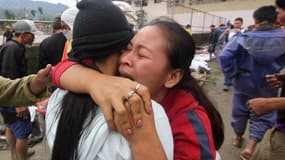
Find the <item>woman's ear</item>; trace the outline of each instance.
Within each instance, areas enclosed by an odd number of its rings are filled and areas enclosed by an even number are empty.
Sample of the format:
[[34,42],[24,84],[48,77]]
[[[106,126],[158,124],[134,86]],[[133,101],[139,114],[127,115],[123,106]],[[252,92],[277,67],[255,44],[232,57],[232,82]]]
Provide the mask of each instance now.
[[174,69],[169,75],[168,79],[167,80],[164,84],[165,87],[167,88],[171,88],[173,87],[180,82],[180,81],[183,77],[184,73],[181,69]]

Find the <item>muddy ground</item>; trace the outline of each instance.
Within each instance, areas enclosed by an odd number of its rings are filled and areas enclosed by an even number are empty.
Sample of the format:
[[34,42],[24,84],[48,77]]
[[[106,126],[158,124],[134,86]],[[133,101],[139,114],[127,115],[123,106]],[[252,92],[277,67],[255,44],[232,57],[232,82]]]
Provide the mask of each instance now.
[[[221,72],[220,71],[218,63],[215,61],[213,61],[209,63],[209,64],[212,69],[211,73],[207,77],[207,83],[206,81],[203,87],[211,99],[215,103],[223,118],[225,126],[225,139],[224,143],[222,147],[219,151],[221,155],[223,160],[239,160],[239,154],[241,150],[236,148],[231,145],[231,141],[233,134],[230,124],[231,103],[232,97],[232,87],[229,92],[225,92],[222,90],[223,84],[223,76]],[[49,160],[50,158],[49,150],[47,146],[46,141],[42,141],[42,142],[38,144],[32,148],[30,148],[36,151],[35,155],[30,158],[30,160]],[[8,151],[0,151],[0,159],[2,160],[6,160],[10,159],[10,155]],[[243,146],[244,147],[245,143]]]
[[[207,80],[208,80],[203,87],[220,112],[222,116],[224,122],[225,132],[225,140],[223,144],[223,145],[219,151],[221,155],[223,160],[239,160],[239,155],[242,150],[233,146],[232,147],[232,142],[233,132],[230,123],[231,112],[231,108],[232,96],[233,88],[232,88],[227,92],[223,91],[222,89],[224,80],[223,75],[217,62],[215,61],[214,61],[209,63],[209,65],[212,69],[211,74],[208,75]],[[247,141],[248,139],[248,132],[246,132],[245,136],[244,136]],[[244,142],[242,147],[246,147]]]

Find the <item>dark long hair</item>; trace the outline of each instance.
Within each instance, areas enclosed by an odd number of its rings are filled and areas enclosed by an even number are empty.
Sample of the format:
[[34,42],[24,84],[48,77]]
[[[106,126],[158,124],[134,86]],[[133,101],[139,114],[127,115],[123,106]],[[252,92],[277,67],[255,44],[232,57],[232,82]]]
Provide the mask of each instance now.
[[196,80],[191,76],[191,72],[189,68],[194,57],[195,51],[195,44],[193,38],[184,30],[182,26],[181,26],[173,20],[166,17],[161,17],[154,20],[149,23],[148,26],[156,26],[160,28],[163,32],[165,37],[168,42],[168,46],[167,50],[168,54],[168,58],[170,62],[171,67],[175,69],[179,69],[183,70],[184,74],[182,80],[174,87],[185,90],[189,92],[194,96],[201,106],[203,106],[207,112],[208,116],[210,120],[212,129],[215,146],[216,150],[220,148],[224,140],[224,127],[222,117],[213,104],[206,95],[203,90],[198,84]]
[[[59,111],[57,116],[60,116],[54,143],[52,153],[52,160],[72,160],[78,158],[78,150],[77,150],[80,138],[85,128],[88,128],[92,120],[92,117],[95,117],[96,109],[97,109],[96,105],[88,94],[79,94],[69,91],[64,97]],[[95,68],[98,70],[95,66],[90,68]],[[90,67],[89,65],[84,66]]]

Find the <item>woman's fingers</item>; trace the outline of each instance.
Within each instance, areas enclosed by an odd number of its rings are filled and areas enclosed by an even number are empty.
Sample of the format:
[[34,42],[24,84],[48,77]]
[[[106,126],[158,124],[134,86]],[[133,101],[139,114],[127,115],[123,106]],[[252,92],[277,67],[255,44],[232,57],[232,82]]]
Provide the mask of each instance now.
[[150,114],[152,113],[151,98],[150,93],[147,87],[143,86],[142,84],[139,89],[136,90],[136,93],[142,98],[143,102],[143,106],[146,112]]
[[134,123],[136,127],[142,127],[143,123],[142,118],[143,114],[142,112],[144,109],[144,104],[140,96],[136,94],[135,94],[129,99],[128,100],[129,108],[131,116],[132,116],[133,122]]

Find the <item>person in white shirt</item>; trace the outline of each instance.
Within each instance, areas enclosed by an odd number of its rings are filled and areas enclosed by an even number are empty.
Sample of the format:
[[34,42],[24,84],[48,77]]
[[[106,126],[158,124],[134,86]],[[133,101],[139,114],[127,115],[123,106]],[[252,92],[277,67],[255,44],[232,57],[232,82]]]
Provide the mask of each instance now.
[[[124,136],[114,131],[109,130],[107,123],[99,106],[93,102],[90,96],[85,94],[77,94],[59,89],[54,92],[49,101],[47,106],[46,123],[46,132],[48,144],[52,152],[52,160],[74,159],[79,160],[91,159],[122,160],[140,159],[144,157],[146,159],[173,159],[173,140],[168,118],[164,110],[159,104],[152,102],[153,114],[146,114],[143,119],[144,126],[137,130],[133,130],[135,136],[144,138],[137,138]],[[133,36],[133,33],[122,11],[109,0],[95,0],[91,1],[83,0],[77,4],[79,11],[75,19],[73,30],[73,36],[72,49],[68,57],[81,63],[83,60],[85,65],[88,60],[87,66],[107,75],[117,75],[118,63],[121,50],[125,47]],[[137,84],[136,88],[125,97],[126,104],[131,96],[135,96],[135,92],[140,89],[141,85]],[[149,143],[149,148],[141,147],[145,143]],[[147,154],[150,150],[157,154]]]

